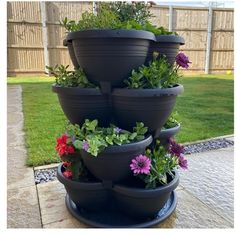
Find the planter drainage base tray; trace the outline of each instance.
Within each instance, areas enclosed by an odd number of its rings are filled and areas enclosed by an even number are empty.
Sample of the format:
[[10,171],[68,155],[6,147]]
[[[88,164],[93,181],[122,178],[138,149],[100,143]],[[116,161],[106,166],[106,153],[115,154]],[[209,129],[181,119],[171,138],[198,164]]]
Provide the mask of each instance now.
[[88,212],[81,208],[77,207],[67,194],[65,199],[67,208],[74,217],[80,221],[86,224],[94,227],[105,228],[143,228],[152,226],[160,223],[170,216],[175,209],[177,204],[177,197],[175,191],[173,191],[170,197],[163,208],[158,212],[154,218],[142,219],[135,219],[128,216],[116,210],[105,210],[107,211],[102,210],[98,212]]

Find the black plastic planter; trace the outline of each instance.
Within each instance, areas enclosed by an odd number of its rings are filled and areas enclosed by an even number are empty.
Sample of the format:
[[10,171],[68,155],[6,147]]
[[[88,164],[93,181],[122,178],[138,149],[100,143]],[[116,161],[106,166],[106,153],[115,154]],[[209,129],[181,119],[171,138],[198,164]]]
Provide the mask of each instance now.
[[166,145],[168,144],[168,140],[174,136],[179,132],[181,127],[179,123],[178,125],[172,128],[164,129],[162,129],[159,135],[157,135],[159,136],[154,138],[157,138],[160,142],[160,144],[165,146]]
[[66,39],[64,40],[63,41],[63,46],[66,46],[68,49],[69,55],[73,64],[74,68],[77,69],[79,68],[79,65],[76,58],[74,51],[73,46],[71,41],[67,41]]
[[154,189],[137,188],[129,187],[120,184],[114,185],[114,189],[113,187],[115,201],[119,209],[120,209],[126,214],[132,217],[136,218],[140,218],[155,217],[156,213],[161,210],[169,198],[173,190],[178,186],[179,182],[179,176],[177,172],[175,172],[175,177],[167,184],[163,186],[158,187]]
[[147,61],[151,60],[153,57],[153,52],[157,52],[161,54],[159,55],[164,55],[166,56],[168,61],[170,64],[174,64],[176,55],[178,54],[180,46],[185,44],[185,42],[183,38],[179,36],[173,35],[159,35],[161,36],[156,36],[156,42],[152,42],[150,48],[148,59]]
[[155,40],[155,35],[151,32],[139,30],[124,30],[87,30],[68,33],[67,40],[72,42],[77,61],[91,81],[95,83],[100,84],[102,88],[110,85],[119,87],[123,86],[123,80],[127,78],[131,73],[132,69],[136,69],[143,64],[144,64],[147,58],[151,42]]
[[88,88],[68,87],[62,87],[54,85],[52,87],[53,92],[58,94],[59,101],[63,111],[66,116],[72,124],[83,124],[85,119],[97,119],[99,123],[99,126],[105,126],[109,125],[111,117],[111,109],[109,103],[108,96],[101,93],[99,89]]
[[57,173],[57,177],[59,181],[63,184],[67,192],[67,193],[72,201],[81,208],[83,208],[89,211],[96,211],[101,210],[106,207],[108,202],[109,202],[109,190],[105,189],[102,183],[100,182],[83,182],[73,181],[63,176],[62,172],[63,174],[64,169],[62,165],[62,164],[58,166]]
[[108,147],[96,157],[92,156],[91,154],[81,149],[81,155],[85,165],[92,174],[99,179],[108,182],[115,181],[115,182],[129,177],[132,173],[130,169],[130,164],[132,159],[136,157],[136,156],[145,152],[145,148],[152,142],[152,136],[148,136],[148,137],[141,141],[127,144],[110,146]]
[[177,85],[171,88],[161,89],[114,89],[112,96],[114,118],[116,121],[119,127],[127,130],[131,130],[135,126],[136,122],[142,122],[148,127],[150,132],[156,137],[167,120],[171,113],[174,107],[176,100],[177,95],[183,92],[183,85]]

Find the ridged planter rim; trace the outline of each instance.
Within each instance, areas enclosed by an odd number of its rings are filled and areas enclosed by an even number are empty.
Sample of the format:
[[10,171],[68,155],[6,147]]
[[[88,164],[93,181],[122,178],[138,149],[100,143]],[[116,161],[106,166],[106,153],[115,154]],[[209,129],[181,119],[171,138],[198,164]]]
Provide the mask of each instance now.
[[156,42],[159,43],[173,43],[183,45],[185,44],[185,41],[183,37],[175,35],[157,35],[156,38]]
[[[133,142],[127,144],[117,145],[112,145],[105,148],[100,154],[108,154],[117,152],[121,153],[124,152],[128,152],[134,150],[135,147],[140,147],[138,148],[147,147],[150,143],[151,145],[152,139],[153,141],[152,135],[149,135],[142,140],[141,141]],[[103,157],[99,157],[99,153],[97,157],[92,156],[90,153],[87,154],[91,155],[91,158],[101,158]],[[86,152],[83,150],[81,150],[81,152]]]
[[133,97],[152,97],[166,96],[177,95],[183,92],[184,90],[184,89],[183,85],[179,84],[175,86],[170,88],[164,88],[146,89],[132,89],[124,88],[114,89],[112,93],[112,95],[116,96]]
[[[120,184],[114,184],[113,191],[122,194],[126,194],[124,195],[137,198],[141,198],[152,197],[156,195],[158,196],[160,193],[162,194],[166,192],[170,192],[174,190],[178,185],[179,181],[179,176],[178,171],[175,170],[173,171],[175,176],[168,184],[161,186],[158,187],[154,189],[136,188],[138,187],[132,188],[134,187],[127,187]],[[170,190],[171,189],[173,190]]]
[[74,95],[102,95],[101,91],[99,90],[101,89],[93,88],[89,88],[73,87],[67,87],[59,86],[54,84],[53,86],[52,84],[52,91],[56,93],[60,93]]
[[160,136],[162,132],[163,134],[166,133],[175,131],[180,129],[181,125],[178,123],[177,125],[171,128],[163,129],[162,128],[161,132],[159,136]]
[[96,182],[86,182],[74,181],[70,179],[63,176],[62,171],[63,165],[62,163],[58,166],[57,171],[57,177],[59,181],[63,184],[71,187],[78,188],[81,190],[95,190],[104,189],[103,183],[98,181]]
[[70,41],[81,38],[133,38],[144,39],[149,40],[156,41],[155,35],[152,33],[148,31],[141,30],[127,29],[94,29],[92,30],[86,30],[71,32],[68,33],[66,40],[69,41]]

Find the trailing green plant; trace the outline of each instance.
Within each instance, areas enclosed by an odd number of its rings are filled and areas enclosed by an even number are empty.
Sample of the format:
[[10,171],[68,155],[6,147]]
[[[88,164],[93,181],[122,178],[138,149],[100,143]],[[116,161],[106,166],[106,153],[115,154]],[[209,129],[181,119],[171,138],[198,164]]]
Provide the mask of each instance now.
[[178,83],[180,77],[177,72],[177,69],[169,64],[165,56],[161,56],[157,58],[157,54],[155,54],[152,61],[149,62],[147,66],[143,65],[138,68],[138,70],[132,70],[131,76],[126,80],[124,80],[124,83],[131,89],[138,89],[142,88],[143,89],[162,88],[166,88],[171,87]]
[[56,85],[63,87],[72,87],[91,88],[95,88],[96,86],[90,82],[88,80],[82,68],[78,68],[77,70],[73,71],[69,71],[68,69],[69,65],[66,66],[62,65],[57,65],[53,67],[49,66],[46,66],[46,67],[50,72],[52,74],[56,77],[55,82]]
[[69,137],[73,137],[73,144],[76,149],[80,150],[82,149],[88,152],[93,156],[97,156],[102,150],[111,145],[120,145],[138,141],[143,140],[148,129],[144,125],[142,122],[137,122],[135,127],[133,127],[133,133],[126,130],[121,129],[112,124],[108,128],[98,127],[98,121],[94,120],[90,121],[87,118],[82,126],[77,125],[68,124],[66,128],[66,133]]

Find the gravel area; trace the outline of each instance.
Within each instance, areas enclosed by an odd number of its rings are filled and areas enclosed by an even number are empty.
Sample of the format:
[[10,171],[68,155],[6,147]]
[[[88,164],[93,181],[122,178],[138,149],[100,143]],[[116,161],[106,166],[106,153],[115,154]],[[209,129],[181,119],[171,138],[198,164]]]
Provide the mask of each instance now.
[[234,145],[234,141],[229,140],[222,138],[224,139],[217,139],[193,144],[185,145],[185,154],[189,154],[198,153],[206,151],[212,150],[229,147]]
[[51,181],[53,181],[57,179],[56,175],[57,171],[57,170],[56,166],[55,168],[50,168],[38,170],[35,170],[34,174],[35,178],[35,184],[45,183]]
[[[212,150],[229,147],[234,145],[234,141],[222,138],[223,139],[216,139],[199,143],[185,145],[185,154],[189,154],[198,153],[206,151]],[[47,182],[52,181],[57,179],[56,174],[57,170],[56,166],[55,168],[51,168],[38,170],[35,170],[35,183],[38,184]]]

